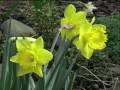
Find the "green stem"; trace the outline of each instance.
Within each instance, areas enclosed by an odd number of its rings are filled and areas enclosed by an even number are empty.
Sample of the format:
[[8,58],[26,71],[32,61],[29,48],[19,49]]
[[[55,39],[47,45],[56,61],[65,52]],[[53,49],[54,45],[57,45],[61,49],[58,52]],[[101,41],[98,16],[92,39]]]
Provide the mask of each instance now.
[[60,31],[58,31],[55,38],[54,39],[52,46],[50,50],[52,52],[53,52],[58,39],[60,34]]

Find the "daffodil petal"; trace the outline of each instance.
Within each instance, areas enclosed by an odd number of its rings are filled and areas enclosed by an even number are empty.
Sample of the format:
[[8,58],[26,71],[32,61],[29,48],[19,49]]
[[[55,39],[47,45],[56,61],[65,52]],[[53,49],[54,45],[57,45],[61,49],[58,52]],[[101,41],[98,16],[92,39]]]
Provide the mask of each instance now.
[[87,45],[85,47],[80,49],[81,53],[85,58],[90,59],[92,55],[94,50],[90,47]]
[[80,43],[79,38],[76,38],[73,42],[73,44],[78,48],[76,49],[80,49]]
[[11,61],[15,63],[24,64],[30,64],[34,62],[34,58],[32,54],[28,52],[26,52],[26,49],[25,51],[21,51],[19,52],[15,55],[10,58],[10,62]]
[[90,59],[90,57],[91,57],[93,53],[93,49],[90,47],[89,46],[87,41],[81,37],[80,39],[78,38],[73,41],[73,43],[77,48],[78,49],[79,49],[81,53],[85,58]]
[[40,37],[36,39],[34,43],[31,44],[32,49],[35,49],[44,48],[44,44],[43,39],[44,38]]
[[39,77],[43,77],[42,65],[41,67],[41,65],[37,65],[34,71],[34,73],[36,73]]
[[79,11],[75,14],[75,18],[79,20],[84,19],[86,18],[87,14],[87,13],[83,11]]
[[71,4],[67,6],[65,10],[64,15],[66,17],[70,17],[76,13],[76,9],[74,5]]
[[17,51],[22,51],[26,49],[29,49],[30,48],[30,44],[31,44],[28,40],[24,39],[19,39],[21,40],[16,40],[16,43]]
[[35,70],[34,69],[32,66],[31,68],[29,64],[29,67],[21,65],[20,64],[17,75],[20,76],[22,76],[26,74],[31,73]]
[[42,65],[43,64],[47,64],[51,59],[52,61],[53,56],[51,52],[47,50],[43,49],[39,49],[36,53],[35,55],[38,55],[35,57],[38,57],[37,62]]
[[13,56],[10,58],[10,61],[15,63],[19,63],[19,56],[17,54]]

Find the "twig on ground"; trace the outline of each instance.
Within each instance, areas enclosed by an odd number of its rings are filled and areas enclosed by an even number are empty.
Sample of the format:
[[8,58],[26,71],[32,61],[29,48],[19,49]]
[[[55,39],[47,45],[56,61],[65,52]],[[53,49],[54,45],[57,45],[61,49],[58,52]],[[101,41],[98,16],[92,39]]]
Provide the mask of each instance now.
[[115,83],[113,87],[113,90],[116,90],[116,88],[119,78],[117,78],[119,77],[115,78]]
[[[78,77],[80,77],[90,81],[100,82],[102,81],[90,79],[86,77],[83,75],[78,75]],[[103,82],[108,83],[109,82],[110,83],[112,81],[105,81]]]
[[106,85],[111,85],[107,83],[102,80],[97,76],[93,73],[87,68],[84,66],[80,66],[83,68],[93,75],[93,76],[101,82]]

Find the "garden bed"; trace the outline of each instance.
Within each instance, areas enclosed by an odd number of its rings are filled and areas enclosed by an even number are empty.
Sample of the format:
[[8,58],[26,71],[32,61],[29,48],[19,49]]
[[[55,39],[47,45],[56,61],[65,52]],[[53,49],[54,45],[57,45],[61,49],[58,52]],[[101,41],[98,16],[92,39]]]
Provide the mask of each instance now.
[[[106,48],[101,52],[100,53],[96,52],[96,54],[92,57],[90,61],[86,61],[84,58],[80,58],[83,56],[79,56],[79,58],[77,58],[79,62],[76,63],[73,68],[73,73],[77,71],[77,73],[75,81],[73,87],[74,85],[74,89],[72,90],[119,90],[120,88],[120,71],[119,73],[120,67],[120,54],[119,56],[120,50],[120,25],[120,1],[118,0],[80,0],[84,2],[92,1],[93,3],[98,9],[97,9],[93,11],[95,16],[97,16],[96,18],[96,22],[98,23],[102,23],[107,26],[107,30],[108,38],[107,48]],[[59,28],[60,24],[59,25],[60,19],[63,15],[64,9],[66,4],[73,3],[75,6],[76,4],[77,9],[81,9],[82,5],[78,4],[79,0],[59,0],[55,2],[55,7],[53,13],[53,17],[52,15],[51,19],[46,16],[36,16],[31,10],[31,4],[30,4],[26,1],[20,1],[18,5],[16,5],[14,1],[7,1],[7,0],[0,3],[0,24],[2,24],[5,20],[9,19],[9,16],[22,22],[33,28],[37,33],[37,35],[35,36],[42,35],[47,43],[45,46],[46,48],[50,48],[51,44],[56,32],[55,30]],[[75,48],[70,48],[66,56],[68,57],[65,57],[72,60],[74,57],[75,56],[71,55],[71,52],[76,53]],[[3,35],[1,39],[1,44],[0,46],[2,47],[4,40]],[[35,75],[35,77],[37,81],[37,77]],[[1,55],[2,58],[2,53]],[[2,48],[1,51],[2,52]]]

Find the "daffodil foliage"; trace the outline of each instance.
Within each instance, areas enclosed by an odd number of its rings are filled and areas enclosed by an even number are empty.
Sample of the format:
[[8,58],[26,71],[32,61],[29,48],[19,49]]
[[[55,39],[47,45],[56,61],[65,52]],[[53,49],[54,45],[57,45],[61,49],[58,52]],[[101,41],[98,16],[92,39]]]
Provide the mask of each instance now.
[[42,65],[47,64],[51,59],[52,61],[53,56],[52,53],[45,49],[44,48],[44,43],[42,37],[37,38],[37,39],[29,37],[25,37],[23,38],[17,39],[16,41],[16,45],[17,51],[16,55],[12,56],[10,59],[10,61],[18,64],[19,65],[18,76],[21,76],[29,73],[33,73],[32,72],[37,74],[38,76],[43,77],[42,69]]
[[100,24],[93,24],[95,20],[95,18],[94,16],[91,22],[86,18],[86,13],[84,11],[80,11],[76,12],[76,7],[75,9],[74,5],[71,4],[67,6],[64,13],[64,18],[61,19],[61,34],[62,38],[65,37],[69,40],[70,40],[77,35],[78,35],[80,36],[76,38],[73,42],[73,43],[77,48],[78,49],[79,49],[81,53],[85,58],[90,59],[90,58],[92,55],[95,49],[96,50],[100,50],[106,47],[106,46],[105,42],[107,41],[106,28],[104,25]]

